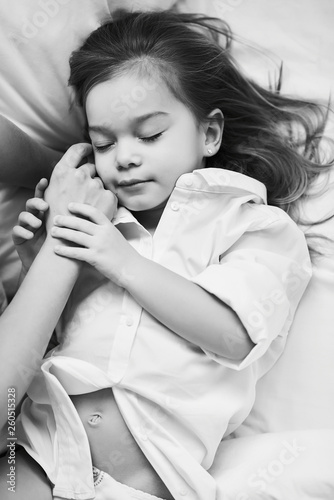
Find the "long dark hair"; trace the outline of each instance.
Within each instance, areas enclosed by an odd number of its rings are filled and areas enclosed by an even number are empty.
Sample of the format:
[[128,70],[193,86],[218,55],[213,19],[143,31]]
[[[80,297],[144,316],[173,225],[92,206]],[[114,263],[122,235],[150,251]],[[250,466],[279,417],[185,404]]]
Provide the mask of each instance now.
[[224,131],[221,147],[215,156],[207,159],[206,166],[234,170],[255,178],[266,185],[269,203],[284,209],[294,218],[298,220],[293,203],[306,195],[308,188],[319,173],[329,168],[332,164],[321,159],[319,143],[324,131],[328,110],[325,106],[304,100],[282,97],[277,90],[267,90],[242,75],[231,55],[231,41],[233,37],[227,24],[221,20],[197,14],[174,13],[170,11],[156,12],[133,12],[117,11],[113,18],[92,33],[82,47],[72,54],[70,61],[71,73],[69,84],[75,88],[79,103],[84,106],[86,97],[93,86],[134,68],[161,76],[172,93],[192,111],[198,122],[204,122],[208,114],[215,108],[220,108],[224,115]]

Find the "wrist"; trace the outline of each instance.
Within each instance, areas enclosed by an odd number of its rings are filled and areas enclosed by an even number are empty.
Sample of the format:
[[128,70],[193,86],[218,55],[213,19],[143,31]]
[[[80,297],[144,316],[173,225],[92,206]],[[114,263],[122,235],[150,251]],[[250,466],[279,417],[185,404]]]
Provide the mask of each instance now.
[[47,233],[44,243],[42,247],[43,248],[51,250],[53,250],[55,246],[61,244],[60,240],[57,239],[53,237],[52,236],[50,233]]
[[40,258],[44,258],[49,259],[49,262],[54,264],[59,263],[64,267],[65,266],[78,269],[78,271],[82,268],[83,262],[77,260],[71,259],[61,256],[55,252],[55,247],[60,245],[64,245],[63,240],[57,239],[48,234],[38,255]]

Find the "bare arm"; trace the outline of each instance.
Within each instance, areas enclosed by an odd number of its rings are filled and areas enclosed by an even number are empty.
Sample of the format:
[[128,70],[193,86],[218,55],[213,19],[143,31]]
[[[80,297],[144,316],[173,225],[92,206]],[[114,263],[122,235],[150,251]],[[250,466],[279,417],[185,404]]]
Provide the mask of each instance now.
[[1,340],[0,363],[0,393],[1,397],[0,412],[0,429],[5,425],[7,418],[7,389],[14,386],[16,394],[16,406],[20,403],[29,386],[43,356],[50,338],[78,275],[81,266],[75,262],[55,256],[53,249],[55,242],[47,238],[40,252],[36,258],[30,270],[12,301],[0,318],[0,336]]
[[54,166],[61,157],[61,153],[50,149],[34,140],[4,116],[0,115],[0,182],[25,187],[34,187],[41,177],[49,178]]
[[144,309],[170,329],[189,341],[203,348],[233,360],[242,360],[250,351],[254,345],[236,313],[227,305],[196,284],[158,264],[138,255],[138,261],[126,270],[132,278],[124,280],[124,286],[127,290]]
[[[14,387],[16,392],[16,407],[20,403],[42,359],[50,338],[78,275],[80,264],[57,256],[54,252],[55,243],[64,244],[48,235],[41,249],[14,298],[0,318],[0,429],[5,430],[7,415],[7,392],[9,387]],[[111,218],[116,208],[115,196],[104,189],[101,181],[92,178],[95,169],[93,165],[86,165],[76,168],[85,156],[91,152],[91,146],[87,144],[78,144],[70,148],[55,168],[46,195],[47,202],[49,206],[47,228],[56,214],[66,214],[69,201],[76,200],[97,206]]]

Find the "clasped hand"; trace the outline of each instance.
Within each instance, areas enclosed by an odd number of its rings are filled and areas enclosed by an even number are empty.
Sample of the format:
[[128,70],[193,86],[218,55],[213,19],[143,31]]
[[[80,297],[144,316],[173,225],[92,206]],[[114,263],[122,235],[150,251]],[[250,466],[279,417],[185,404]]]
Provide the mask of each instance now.
[[20,214],[18,224],[13,231],[13,239],[25,269],[28,270],[36,254],[46,238],[55,242],[54,251],[61,256],[89,263],[108,278],[122,285],[122,276],[126,274],[125,268],[127,259],[136,258],[136,252],[112,223],[117,207],[117,198],[113,193],[105,189],[101,180],[95,176],[95,167],[91,164],[86,164],[78,167],[83,158],[91,152],[91,146],[87,144],[76,144],[69,149],[54,169],[48,187],[45,178],[37,185],[34,198],[27,201],[26,211]]
[[46,228],[48,233],[56,215],[69,215],[68,205],[72,202],[76,202],[90,205],[97,208],[108,217],[109,221],[114,215],[117,208],[117,198],[111,191],[105,190],[102,182],[99,177],[95,177],[96,172],[94,164],[87,163],[79,167],[77,166],[83,158],[91,152],[91,145],[83,143],[72,146],[65,154],[61,160],[55,167],[52,174],[49,185],[44,194],[44,198],[48,205],[49,209],[46,220]]

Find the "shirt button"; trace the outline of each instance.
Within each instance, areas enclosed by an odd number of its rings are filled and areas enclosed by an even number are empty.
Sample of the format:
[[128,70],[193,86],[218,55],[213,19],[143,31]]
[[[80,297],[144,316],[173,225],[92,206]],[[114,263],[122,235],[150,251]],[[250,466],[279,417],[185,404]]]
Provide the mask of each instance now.
[[179,203],[177,202],[172,202],[171,205],[171,209],[174,211],[178,211],[179,209]]
[[187,491],[184,489],[180,489],[179,493],[180,493],[181,496],[186,496],[187,495]]
[[190,177],[186,177],[184,180],[185,185],[189,187],[193,185],[193,181],[192,176],[188,176]]
[[126,319],[126,325],[128,326],[132,326],[133,324],[133,320],[131,316],[128,316]]

